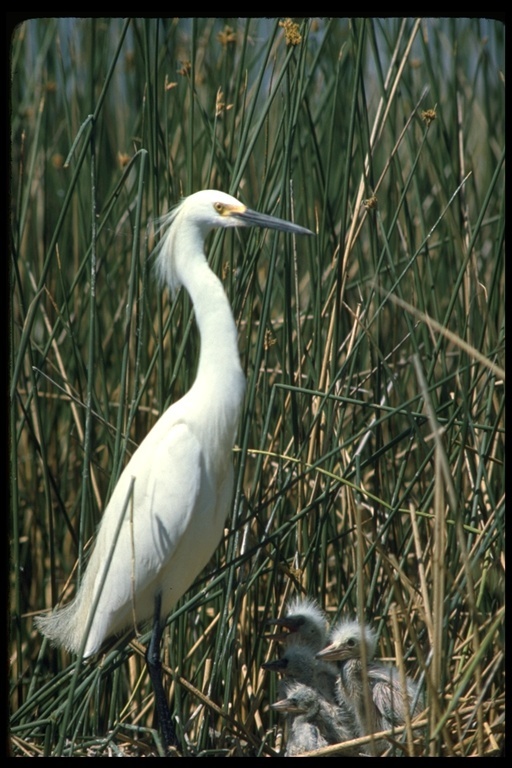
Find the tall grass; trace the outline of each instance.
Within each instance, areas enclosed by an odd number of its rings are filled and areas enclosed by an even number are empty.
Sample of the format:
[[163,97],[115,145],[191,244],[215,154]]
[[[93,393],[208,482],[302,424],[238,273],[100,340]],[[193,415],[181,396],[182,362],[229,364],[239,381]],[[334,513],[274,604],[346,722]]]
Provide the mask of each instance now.
[[461,756],[497,755],[504,741],[504,228],[504,27],[484,20],[340,19],[303,21],[299,26],[268,19],[37,19],[18,27],[12,39],[11,351],[10,468],[11,502],[10,659],[11,742],[15,755],[154,754],[153,699],[142,656],[147,635],[86,665],[48,646],[34,628],[33,616],[73,595],[94,531],[126,460],[166,407],[190,388],[200,348],[189,297],[161,295],[152,278],[153,221],[185,195],[202,188],[223,188],[258,210],[293,220],[318,232],[316,238],[296,239],[258,231],[216,233],[208,242],[211,266],[222,278],[239,327],[240,349],[248,387],[235,453],[236,493],[223,540],[211,562],[171,615],[165,637],[165,673],[179,736],[187,755],[275,755],[282,739],[281,724],[270,707],[277,685],[259,665],[279,650],[267,640],[265,624],[297,592],[315,596],[333,619],[342,614],[367,618],[379,632],[379,655],[403,666],[425,689],[427,705],[421,736],[394,735],[394,753]]

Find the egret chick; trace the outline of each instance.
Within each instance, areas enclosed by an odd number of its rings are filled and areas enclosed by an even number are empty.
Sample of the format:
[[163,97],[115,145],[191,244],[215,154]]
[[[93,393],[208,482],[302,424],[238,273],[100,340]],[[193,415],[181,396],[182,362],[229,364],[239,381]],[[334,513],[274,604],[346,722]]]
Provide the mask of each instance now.
[[332,664],[316,659],[315,654],[310,647],[298,644],[293,644],[288,647],[283,655],[278,659],[263,663],[262,668],[268,671],[281,673],[284,682],[279,686],[278,691],[280,696],[285,694],[290,683],[301,683],[314,689],[327,700],[333,703],[336,701],[336,684],[338,675],[336,667]]
[[266,624],[283,627],[286,632],[279,632],[268,637],[284,642],[288,645],[295,643],[303,644],[311,648],[315,653],[323,648],[327,640],[327,619],[325,614],[319,607],[316,601],[309,598],[296,597],[290,604],[284,617],[268,620]]
[[[406,692],[402,688],[398,671],[395,667],[387,666],[373,660],[376,651],[377,637],[373,630],[366,625],[363,629],[357,621],[340,620],[331,633],[331,643],[315,656],[319,659],[338,662],[339,675],[337,683],[337,698],[339,703],[346,701],[353,707],[362,736],[405,724],[407,710],[412,718],[417,716],[423,709],[423,701],[418,692],[418,685],[407,676],[406,683]],[[371,712],[366,712],[364,689],[366,683],[369,687]],[[361,658],[361,647],[364,642],[366,653],[366,678],[364,674]],[[383,742],[376,746],[380,752],[387,745]]]
[[[293,756],[318,748],[351,740],[357,736],[352,720],[340,715],[340,710],[322,697],[317,690],[300,683],[294,683],[287,688],[286,697],[271,705],[275,710],[288,714],[291,720],[285,756]],[[355,749],[344,753],[350,755],[357,755],[359,750]]]
[[164,220],[167,231],[158,248],[158,274],[173,292],[182,285],[191,296],[201,341],[197,374],[191,390],[166,410],[132,456],[121,475],[103,515],[87,567],[75,599],[67,605],[37,619],[37,626],[52,642],[77,654],[91,619],[83,652],[85,658],[97,653],[108,638],[153,619],[153,633],[148,654],[148,664],[159,664],[158,649],[163,620],[208,562],[220,540],[231,502],[233,487],[232,452],[245,386],[237,345],[237,329],[223,285],[209,267],[204,252],[204,240],[211,229],[255,226],[299,234],[312,234],[309,230],[288,222],[252,211],[234,197],[215,190],[203,190],[184,199]]

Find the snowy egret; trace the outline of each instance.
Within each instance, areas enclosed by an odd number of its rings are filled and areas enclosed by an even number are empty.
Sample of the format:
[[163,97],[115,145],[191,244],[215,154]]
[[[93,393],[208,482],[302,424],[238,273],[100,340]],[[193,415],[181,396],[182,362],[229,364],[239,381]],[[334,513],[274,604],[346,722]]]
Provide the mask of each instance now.
[[204,252],[204,239],[212,229],[255,226],[299,234],[313,234],[306,228],[250,210],[237,199],[219,191],[204,190],[187,197],[163,219],[168,229],[158,249],[157,267],[162,280],[173,292],[182,284],[192,299],[201,342],[197,376],[190,390],[166,410],[132,456],[121,475],[103,515],[90,559],[75,599],[67,605],[37,619],[37,626],[53,643],[78,653],[90,622],[83,654],[86,658],[98,652],[107,639],[153,618],[153,641],[148,648],[148,663],[159,665],[158,642],[162,629],[162,622],[211,557],[220,540],[232,497],[233,483],[232,452],[245,386],[237,345],[237,329],[223,285],[209,267]]
[[[330,644],[316,655],[317,659],[337,661],[339,668],[337,687],[338,702],[347,701],[354,709],[362,736],[405,724],[407,710],[412,718],[416,716],[423,710],[423,700],[420,694],[418,685],[407,676],[406,683],[406,691],[404,692],[397,668],[373,661],[378,638],[369,626],[361,627],[358,621],[342,620],[331,631]],[[371,711],[366,713],[364,689],[366,678],[369,688]],[[361,657],[361,645],[365,643],[367,665],[365,679],[363,671]],[[376,745],[380,752],[386,746],[384,742]]]
[[[271,705],[273,709],[287,714],[291,719],[285,756],[292,756],[321,747],[348,741],[357,737],[354,721],[349,717],[350,713],[342,711],[327,701],[315,689],[300,683],[295,683],[287,688],[286,697]],[[350,755],[358,755],[358,749],[352,749],[344,753]]]
[[315,601],[309,598],[297,597],[288,606],[285,617],[267,620],[267,624],[283,627],[287,632],[278,632],[268,637],[283,642],[288,646],[294,643],[306,645],[316,652],[324,647],[327,640],[327,617]]

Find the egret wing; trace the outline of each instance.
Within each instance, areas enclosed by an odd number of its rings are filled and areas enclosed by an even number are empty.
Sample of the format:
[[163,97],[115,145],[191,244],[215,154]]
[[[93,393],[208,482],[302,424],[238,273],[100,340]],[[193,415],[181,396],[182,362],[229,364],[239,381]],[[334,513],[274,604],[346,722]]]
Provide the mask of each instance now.
[[[99,600],[91,633],[101,640],[124,629],[135,620],[136,624],[151,618],[154,607],[154,595],[159,590],[162,594],[162,614],[165,615],[189,586],[210,557],[222,533],[224,518],[214,531],[217,490],[208,468],[199,438],[185,422],[174,423],[165,432],[158,422],[143,442],[124,470],[104,515],[84,583],[92,576],[94,595],[100,585],[113,543],[113,537],[124,509],[124,516],[109,567],[107,580]],[[132,477],[135,483],[130,494]],[[91,641],[97,647],[98,639]]]
[[379,712],[384,719],[392,726],[397,726],[404,723],[405,715],[404,695],[397,670],[391,667],[378,666],[369,667],[369,678],[372,691],[372,697]]

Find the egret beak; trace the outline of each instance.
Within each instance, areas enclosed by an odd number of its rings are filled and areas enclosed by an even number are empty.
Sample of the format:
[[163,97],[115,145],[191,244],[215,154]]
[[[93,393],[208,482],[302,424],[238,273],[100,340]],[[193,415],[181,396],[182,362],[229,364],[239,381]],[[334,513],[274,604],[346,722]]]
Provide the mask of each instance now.
[[304,712],[305,710],[297,706],[291,704],[287,699],[283,699],[276,702],[270,705],[273,709],[279,712],[295,713],[299,714]]
[[335,645],[332,644],[319,651],[315,656],[316,659],[321,659],[327,661],[335,661],[343,659],[346,655],[338,649]]
[[286,617],[284,618],[270,619],[265,623],[268,625],[273,625],[281,627],[288,631],[283,631],[272,634],[269,633],[264,635],[266,638],[282,642],[287,640],[289,636],[299,631],[304,623],[304,618],[298,618]]
[[277,632],[275,633],[267,633],[263,634],[263,637],[271,641],[282,642],[286,642],[290,636],[291,632]]
[[277,659],[273,661],[266,662],[261,665],[262,668],[269,671],[275,671],[280,672],[286,669],[288,665],[288,659],[282,658],[284,659]]
[[306,228],[276,217],[263,214],[250,209],[246,209],[242,211],[233,211],[229,214],[238,221],[241,226],[254,226],[298,234],[305,235],[313,235],[313,232]]

